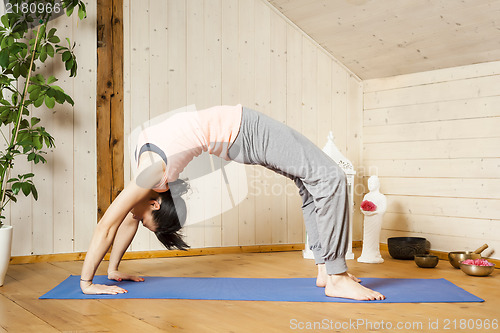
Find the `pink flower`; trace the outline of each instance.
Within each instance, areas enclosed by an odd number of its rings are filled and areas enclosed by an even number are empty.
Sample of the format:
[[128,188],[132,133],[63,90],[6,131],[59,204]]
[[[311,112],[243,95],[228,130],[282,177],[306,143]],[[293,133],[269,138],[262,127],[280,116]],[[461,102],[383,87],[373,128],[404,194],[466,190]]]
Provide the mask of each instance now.
[[377,207],[373,202],[366,200],[361,203],[360,208],[365,211],[376,211]]
[[483,259],[474,259],[476,260],[470,259],[468,259],[461,262],[464,264],[480,266],[493,266],[493,264],[488,261],[489,260]]

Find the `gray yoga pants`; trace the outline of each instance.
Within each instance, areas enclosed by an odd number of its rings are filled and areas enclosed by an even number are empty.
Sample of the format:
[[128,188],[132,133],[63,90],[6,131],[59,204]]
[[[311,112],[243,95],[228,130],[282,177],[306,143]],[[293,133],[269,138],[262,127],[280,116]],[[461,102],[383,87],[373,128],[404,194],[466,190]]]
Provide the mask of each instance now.
[[229,158],[237,162],[247,164],[260,165],[292,179],[298,187],[303,204],[302,209],[309,241],[310,248],[314,254],[316,264],[325,263],[327,274],[339,274],[347,271],[345,256],[348,250],[349,212],[346,176],[342,169],[328,156],[306,137],[282,123],[256,111],[243,107],[242,121],[238,135],[228,151]]

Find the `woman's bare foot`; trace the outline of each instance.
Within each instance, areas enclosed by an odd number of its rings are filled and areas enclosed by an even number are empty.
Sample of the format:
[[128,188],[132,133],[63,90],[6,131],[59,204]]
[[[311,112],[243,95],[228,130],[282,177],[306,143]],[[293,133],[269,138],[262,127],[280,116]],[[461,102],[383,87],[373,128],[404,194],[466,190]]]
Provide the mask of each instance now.
[[377,292],[365,287],[360,284],[355,282],[347,272],[344,273],[332,275],[328,275],[327,284],[326,283],[325,293],[327,296],[345,298],[357,300],[382,300],[386,297]]
[[319,287],[323,288],[326,287],[328,278],[328,276],[326,272],[326,269],[325,264],[319,264],[317,265],[318,269],[318,273],[316,282],[316,286]]
[[[328,273],[327,275],[325,264],[318,264],[318,274],[316,282],[316,286],[318,287],[322,287],[322,288],[326,287],[328,278]],[[358,283],[362,281],[350,273],[347,273],[350,278],[354,281]]]

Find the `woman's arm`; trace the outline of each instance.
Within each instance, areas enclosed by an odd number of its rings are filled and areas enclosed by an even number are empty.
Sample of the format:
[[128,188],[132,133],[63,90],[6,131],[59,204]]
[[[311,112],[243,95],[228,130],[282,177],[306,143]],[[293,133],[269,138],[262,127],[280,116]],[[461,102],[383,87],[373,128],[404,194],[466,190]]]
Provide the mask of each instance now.
[[99,265],[114,239],[120,225],[130,211],[136,204],[150,196],[150,189],[139,186],[132,180],[111,204],[98,224],[94,232],[82,269],[80,286],[83,292],[87,294],[113,294],[126,292],[125,290],[116,286],[110,286],[93,284],[92,280]]
[[126,280],[132,280],[137,282],[145,280],[140,277],[128,274],[123,273],[118,271],[118,267],[123,256],[133,239],[135,235],[139,225],[139,221],[133,218],[133,216],[130,212],[120,226],[118,230],[115,238],[110,256],[108,268],[108,279],[119,281]]

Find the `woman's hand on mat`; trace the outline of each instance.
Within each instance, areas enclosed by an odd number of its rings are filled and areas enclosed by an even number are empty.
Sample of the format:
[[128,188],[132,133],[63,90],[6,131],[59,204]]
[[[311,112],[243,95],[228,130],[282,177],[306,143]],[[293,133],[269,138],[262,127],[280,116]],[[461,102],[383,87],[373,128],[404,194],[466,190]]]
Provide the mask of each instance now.
[[134,281],[137,282],[143,282],[144,280],[144,278],[117,271],[110,271],[112,272],[108,272],[108,279],[117,281],[128,280]]
[[127,293],[128,291],[124,289],[117,286],[107,285],[97,284],[93,284],[89,282],[87,285],[81,285],[82,292],[85,294],[116,294]]

